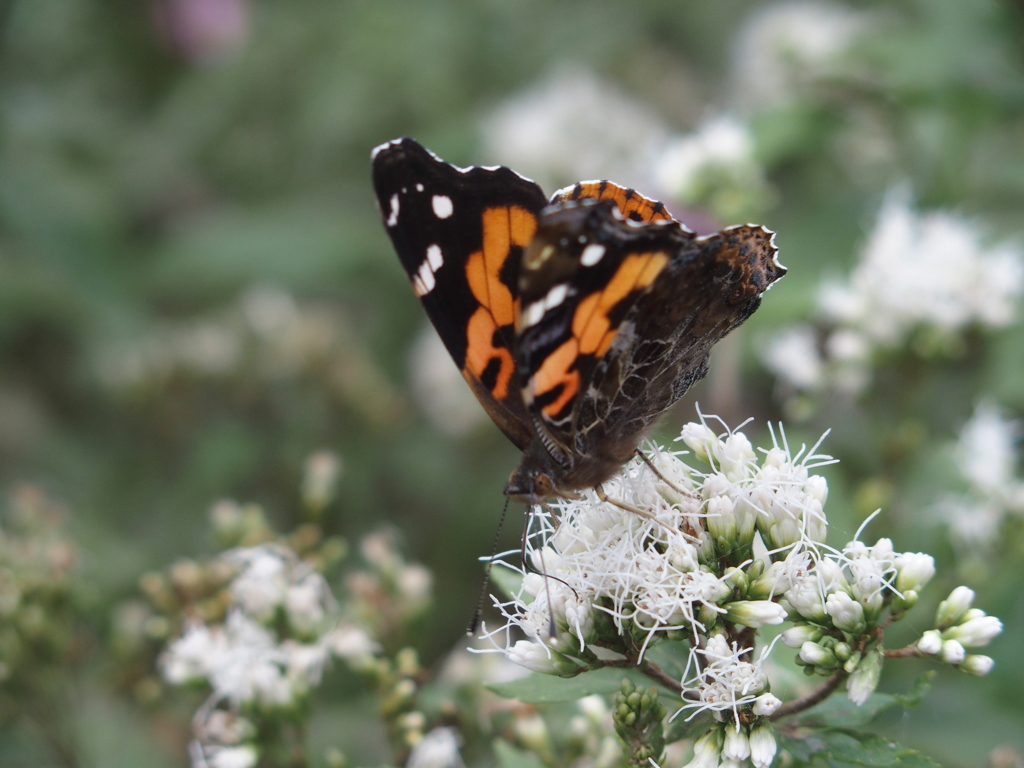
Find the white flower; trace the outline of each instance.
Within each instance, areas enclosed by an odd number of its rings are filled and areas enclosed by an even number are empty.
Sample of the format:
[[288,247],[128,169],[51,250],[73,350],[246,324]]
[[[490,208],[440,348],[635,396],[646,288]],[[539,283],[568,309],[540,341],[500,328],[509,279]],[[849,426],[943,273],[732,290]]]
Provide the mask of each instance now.
[[254,768],[258,762],[259,754],[255,747],[248,745],[241,746],[211,746],[204,749],[203,762],[193,762],[194,768]]
[[785,593],[786,600],[798,614],[809,620],[819,622],[825,619],[826,615],[825,605],[822,595],[823,586],[820,582],[819,575],[815,573],[807,576],[794,583]]
[[752,709],[753,713],[758,716],[768,717],[775,713],[782,704],[781,700],[773,694],[769,692],[763,694],[756,699]]
[[311,574],[301,581],[288,587],[285,595],[284,604],[291,625],[298,633],[307,633],[313,630],[325,618],[324,599],[324,586],[318,574]]
[[335,487],[342,470],[342,464],[340,458],[332,451],[323,450],[312,453],[308,456],[305,463],[301,494],[305,503],[314,509],[319,510],[325,506],[334,498]]
[[571,660],[560,653],[541,643],[528,640],[518,640],[506,653],[509,660],[535,672],[562,676],[576,674],[580,668]]
[[325,641],[333,654],[352,663],[359,665],[372,658],[373,655],[381,650],[379,644],[372,640],[365,630],[353,624],[342,624],[335,628],[325,637]]
[[668,133],[661,120],[648,108],[586,69],[563,65],[530,88],[506,101],[483,121],[484,152],[538,180],[542,187],[549,188],[593,177],[597,168],[606,177],[642,190],[651,185],[646,170],[658,149],[663,146]]
[[455,728],[440,727],[432,730],[423,736],[414,746],[406,763],[406,768],[460,768],[464,765],[459,750],[461,740]]
[[988,674],[994,665],[994,660],[990,657],[982,655],[969,655],[959,665],[960,670],[976,676],[984,676]]
[[932,556],[921,553],[902,553],[895,558],[893,566],[897,569],[896,588],[902,592],[911,590],[918,591],[929,582],[935,573],[935,562]]
[[763,183],[763,174],[755,158],[753,140],[748,127],[731,116],[719,116],[707,121],[690,134],[677,137],[669,141],[655,162],[657,185],[685,202],[699,202],[699,195],[711,177],[720,176],[727,183],[745,182],[752,187]]
[[247,614],[262,622],[269,622],[273,618],[277,608],[283,604],[288,586],[288,562],[281,554],[264,545],[252,548],[235,550],[226,554],[227,559],[241,564],[243,570],[231,583],[230,587],[233,599]]
[[734,601],[726,605],[727,615],[730,620],[736,623],[753,628],[758,628],[762,626],[781,624],[787,616],[786,610],[776,602],[766,601]]
[[972,605],[975,595],[974,591],[965,586],[959,586],[950,593],[948,598],[939,604],[936,615],[936,626],[940,628],[948,627],[960,621],[964,615]]
[[751,755],[751,760],[755,768],[769,768],[775,756],[777,748],[773,727],[770,722],[762,721],[751,729],[749,740]]
[[819,627],[807,624],[798,624],[786,630],[781,635],[781,639],[784,644],[791,648],[799,648],[806,642],[811,642],[816,643],[824,635],[824,630]]
[[723,732],[720,727],[714,726],[694,743],[694,758],[683,768],[718,768],[720,764],[720,758],[723,741]]
[[965,660],[966,656],[966,652],[963,645],[955,640],[947,640],[943,642],[940,653],[940,657],[944,662],[955,665],[959,664]]
[[1024,264],[1018,248],[1008,245],[986,246],[978,225],[944,211],[921,215],[911,209],[907,191],[899,188],[886,196],[876,226],[863,249],[861,259],[846,285],[826,288],[821,295],[820,309],[840,325],[860,330],[871,343],[884,347],[900,345],[917,326],[930,327],[941,335],[957,334],[972,322],[996,328],[1013,322],[1016,304],[1024,288]]
[[831,618],[833,623],[838,629],[854,635],[862,633],[866,627],[863,604],[853,600],[846,592],[837,592],[827,595],[825,609]]
[[728,759],[740,761],[746,760],[750,755],[750,746],[748,736],[744,728],[740,726],[730,724],[725,727],[724,743],[722,749],[722,757]]
[[[699,703],[684,704],[682,710],[695,709],[690,718],[703,711],[710,711],[719,716],[731,711],[733,720],[738,723],[739,708],[754,704],[768,686],[768,679],[761,665],[763,658],[754,664],[743,658],[751,653],[751,649],[740,649],[736,644],[730,645],[723,635],[713,635],[708,640],[705,649],[692,649],[690,666],[695,667],[696,671],[692,678],[683,680],[684,688],[694,689],[699,697]],[[703,664],[696,659],[698,655],[703,656]]]
[[978,647],[986,645],[995,637],[1001,633],[1003,628],[1002,622],[995,616],[983,616],[970,619],[961,624],[946,630],[943,634],[943,638],[957,640],[963,647]]
[[1006,419],[998,407],[990,401],[982,401],[977,406],[972,416],[962,429],[957,448],[959,469],[965,478],[983,494],[995,494],[1013,482],[1016,463],[1015,445],[1021,434],[1020,423]]
[[778,330],[761,349],[761,361],[776,376],[798,390],[805,391],[815,390],[824,381],[825,373],[824,363],[814,329],[808,325],[798,325]]
[[160,662],[161,673],[166,681],[173,685],[180,685],[193,681],[205,679],[210,672],[210,662],[220,657],[226,646],[226,637],[220,628],[211,628],[203,624],[192,624],[187,626],[182,636],[172,643],[161,657]]
[[800,648],[799,657],[805,664],[813,666],[819,666],[830,667],[836,665],[836,658],[831,651],[815,642],[809,641],[805,641]]
[[877,686],[883,665],[884,656],[880,650],[873,648],[866,653],[847,680],[848,699],[858,706],[863,705]]
[[941,651],[943,641],[940,633],[936,630],[928,630],[922,634],[921,638],[916,645],[919,651],[926,654],[933,655],[937,654]]
[[738,108],[753,111],[780,106],[795,98],[802,89],[816,80],[832,73],[841,55],[866,25],[863,15],[841,4],[797,0],[766,5],[750,14],[736,37],[733,47],[733,86],[734,100]]

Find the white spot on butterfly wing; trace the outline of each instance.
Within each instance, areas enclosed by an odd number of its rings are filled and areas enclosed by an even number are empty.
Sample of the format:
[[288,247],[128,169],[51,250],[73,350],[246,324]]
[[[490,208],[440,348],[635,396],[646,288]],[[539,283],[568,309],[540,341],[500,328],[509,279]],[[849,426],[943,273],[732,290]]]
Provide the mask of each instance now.
[[432,272],[436,272],[443,264],[443,255],[439,245],[434,244],[427,247],[427,262]]
[[554,286],[550,289],[544,300],[544,307],[545,311],[556,307],[562,303],[566,297],[568,292],[568,287],[565,283]]
[[434,195],[432,198],[432,206],[434,214],[441,219],[445,219],[451,216],[453,212],[453,204],[451,198],[445,195]]
[[521,328],[529,328],[538,323],[548,311],[562,304],[568,295],[568,284],[562,283],[551,288],[544,297],[526,306],[522,313],[520,324]]
[[436,286],[436,279],[428,261],[424,261],[421,265],[416,276],[413,280],[414,291],[419,298],[429,293]]
[[582,252],[580,259],[580,263],[586,267],[593,266],[600,262],[605,254],[606,250],[605,246],[598,244],[590,244]]
[[397,225],[400,205],[399,200],[399,195],[396,193],[390,197],[390,212],[385,224],[389,227],[393,227]]
[[419,193],[424,191],[424,185],[421,183],[417,183],[416,185],[416,189]]

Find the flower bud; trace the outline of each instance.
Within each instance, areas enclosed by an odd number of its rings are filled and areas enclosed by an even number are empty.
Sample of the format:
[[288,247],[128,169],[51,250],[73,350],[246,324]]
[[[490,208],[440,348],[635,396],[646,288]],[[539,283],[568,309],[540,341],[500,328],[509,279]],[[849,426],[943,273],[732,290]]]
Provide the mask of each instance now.
[[734,547],[737,533],[736,522],[733,512],[734,504],[731,498],[727,496],[714,496],[707,501],[707,516],[705,522],[708,532],[712,534],[720,548],[727,551]]
[[741,761],[746,760],[750,755],[750,747],[747,733],[743,727],[731,723],[726,726],[722,754],[723,758]]
[[776,743],[773,726],[767,721],[761,721],[752,728],[749,738],[750,750],[750,758],[755,768],[769,768],[776,754]]
[[936,615],[936,628],[944,629],[957,623],[971,606],[975,595],[974,591],[965,586],[959,586],[952,591],[947,599],[940,603]]
[[800,647],[799,657],[800,661],[808,665],[826,667],[831,668],[837,666],[837,660],[831,651],[815,642],[807,641]]
[[847,686],[849,700],[858,706],[863,705],[877,686],[880,676],[884,658],[882,652],[877,648],[872,648],[864,656],[848,679]]
[[844,592],[837,592],[827,596],[825,609],[831,618],[834,625],[839,629],[852,635],[857,635],[863,633],[866,627],[863,606]]
[[694,757],[684,768],[717,768],[720,764],[720,757],[723,741],[723,731],[722,727],[715,725],[694,743]]
[[760,601],[735,601],[726,605],[728,619],[732,622],[753,628],[757,628],[767,625],[781,624],[787,618],[787,612],[780,604],[770,601],[762,600]]
[[897,569],[896,587],[899,592],[918,591],[929,582],[935,573],[935,565],[934,558],[929,555],[921,553],[904,553],[895,558],[894,565]]
[[752,708],[753,713],[758,716],[768,717],[775,713],[782,704],[780,699],[770,692],[766,692],[756,698]]
[[816,642],[822,638],[824,630],[819,627],[804,623],[800,623],[782,632],[781,639],[784,644],[791,648],[799,648],[806,642]]
[[717,453],[716,449],[722,444],[716,434],[705,424],[692,422],[684,425],[681,435],[682,439],[694,453],[695,457],[706,463],[711,463],[711,458]]
[[931,655],[935,655],[941,651],[943,641],[940,633],[936,630],[929,630],[924,632],[921,638],[916,645],[918,650],[923,653]]
[[960,664],[958,668],[963,671],[976,676],[984,676],[988,674],[994,665],[994,661],[991,657],[983,655],[969,655]]
[[940,653],[940,657],[944,662],[955,665],[962,663],[966,657],[966,652],[962,644],[955,640],[948,640],[943,643]]
[[558,652],[540,643],[527,640],[518,640],[514,646],[507,651],[507,658],[511,661],[535,672],[566,677],[572,677],[580,671],[580,667],[567,657]]
[[978,647],[986,645],[995,637],[1001,633],[1003,628],[1002,622],[996,617],[987,615],[978,618],[974,618],[947,630],[943,634],[943,639],[957,640],[963,647]]

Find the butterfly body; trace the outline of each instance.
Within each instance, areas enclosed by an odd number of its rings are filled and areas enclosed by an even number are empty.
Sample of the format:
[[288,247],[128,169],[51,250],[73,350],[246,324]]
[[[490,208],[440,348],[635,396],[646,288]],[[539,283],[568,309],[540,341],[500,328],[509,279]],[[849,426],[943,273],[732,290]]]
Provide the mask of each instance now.
[[762,293],[786,271],[777,261],[771,232],[754,224],[731,228],[700,238],[669,216],[663,205],[609,182],[583,182],[555,193],[550,205],[537,185],[506,168],[458,168],[438,159],[411,139],[398,139],[374,150],[374,181],[384,224],[427,312],[467,382],[496,423],[525,454],[504,492],[534,504],[601,484],[630,459],[647,428],[695,382],[705,375],[711,346],[756,310]]

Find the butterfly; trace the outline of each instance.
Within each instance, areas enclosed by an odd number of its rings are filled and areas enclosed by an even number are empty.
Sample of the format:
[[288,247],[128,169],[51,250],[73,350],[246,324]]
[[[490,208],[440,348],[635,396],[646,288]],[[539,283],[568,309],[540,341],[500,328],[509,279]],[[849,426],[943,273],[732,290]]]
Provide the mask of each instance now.
[[549,201],[538,184],[503,166],[461,168],[442,160],[409,137],[376,146],[372,153],[373,180],[382,221],[415,292],[468,385],[496,424],[524,454],[504,493],[533,505],[599,486],[631,459],[647,428],[707,372],[710,348],[758,309],[763,292],[787,272],[777,259],[773,232],[757,225],[734,226],[700,238],[672,217],[662,204],[608,181],[583,181],[555,193]]

